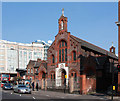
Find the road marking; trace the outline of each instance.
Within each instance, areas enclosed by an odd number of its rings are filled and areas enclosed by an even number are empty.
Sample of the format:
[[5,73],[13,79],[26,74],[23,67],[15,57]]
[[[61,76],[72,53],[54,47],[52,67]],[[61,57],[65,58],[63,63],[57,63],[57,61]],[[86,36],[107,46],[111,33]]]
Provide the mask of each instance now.
[[64,98],[66,97],[62,97],[60,98]]
[[11,93],[12,95],[12,92]]
[[21,97],[21,94],[20,95]]
[[49,97],[51,95],[45,95]]
[[105,98],[101,98],[99,99],[103,99]]
[[35,97],[32,98],[35,99]]

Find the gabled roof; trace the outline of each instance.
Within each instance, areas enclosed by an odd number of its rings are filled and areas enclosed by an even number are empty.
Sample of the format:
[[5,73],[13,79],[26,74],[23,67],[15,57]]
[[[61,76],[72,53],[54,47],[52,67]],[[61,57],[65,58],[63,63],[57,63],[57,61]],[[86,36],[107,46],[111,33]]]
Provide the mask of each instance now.
[[28,64],[28,65],[32,64],[30,65],[34,65],[36,61],[32,60],[30,60]]
[[83,46],[87,48],[100,53],[104,55],[107,55],[112,58],[117,59],[119,58],[114,54],[106,50],[92,44],[88,42],[76,37],[72,35],[70,35],[70,37],[77,41],[81,43],[81,46]]
[[40,66],[41,60],[40,62],[36,61],[34,65],[34,68],[38,68]]

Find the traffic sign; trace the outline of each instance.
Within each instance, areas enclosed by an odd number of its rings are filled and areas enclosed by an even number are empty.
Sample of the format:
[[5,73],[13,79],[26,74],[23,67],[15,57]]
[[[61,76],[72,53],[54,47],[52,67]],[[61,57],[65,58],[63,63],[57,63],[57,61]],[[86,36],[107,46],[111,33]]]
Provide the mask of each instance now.
[[67,75],[65,75],[65,78],[67,78]]
[[120,65],[117,65],[118,71],[119,73],[120,71]]
[[113,86],[113,90],[115,90],[115,86]]

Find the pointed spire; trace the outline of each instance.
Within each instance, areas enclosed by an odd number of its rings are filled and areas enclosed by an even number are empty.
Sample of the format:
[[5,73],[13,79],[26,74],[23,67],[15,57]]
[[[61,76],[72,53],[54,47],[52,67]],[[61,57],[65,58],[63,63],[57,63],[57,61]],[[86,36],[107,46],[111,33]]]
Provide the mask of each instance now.
[[62,14],[64,17],[64,8],[62,8]]

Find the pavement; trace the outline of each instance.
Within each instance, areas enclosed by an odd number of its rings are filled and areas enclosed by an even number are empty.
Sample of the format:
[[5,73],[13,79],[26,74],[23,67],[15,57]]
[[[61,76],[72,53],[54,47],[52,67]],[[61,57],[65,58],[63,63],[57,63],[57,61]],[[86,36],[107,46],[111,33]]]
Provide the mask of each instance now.
[[[32,94],[23,94],[13,93],[13,90],[2,90],[2,101],[11,101],[9,100],[13,101],[16,100],[14,101],[22,100],[20,101],[25,101],[29,100],[30,101],[30,100],[35,101],[33,100],[41,101],[45,101],[43,100],[48,101],[46,100],[51,101],[57,101],[55,100],[59,101],[63,100],[68,101],[72,101],[70,100],[75,101],[90,101],[88,100],[97,101],[111,101],[111,96],[107,96],[103,94],[97,93],[89,95],[72,94],[70,94],[61,92],[49,91],[40,90],[38,91],[32,91]],[[120,97],[114,97],[114,101],[120,101]]]

